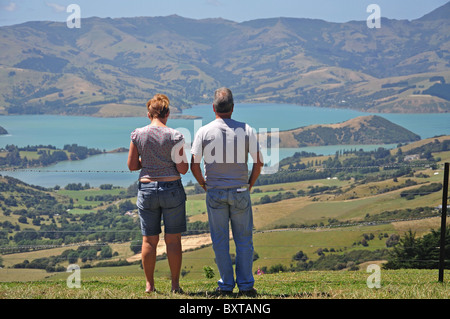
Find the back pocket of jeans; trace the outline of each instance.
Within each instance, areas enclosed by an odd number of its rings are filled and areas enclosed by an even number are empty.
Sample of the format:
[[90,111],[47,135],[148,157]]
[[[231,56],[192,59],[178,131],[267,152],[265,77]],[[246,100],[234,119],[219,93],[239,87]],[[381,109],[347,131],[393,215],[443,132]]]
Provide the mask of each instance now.
[[243,210],[248,208],[250,204],[250,200],[248,191],[245,192],[237,193],[234,194],[234,206],[238,209]]
[[222,208],[226,206],[227,202],[227,198],[226,193],[225,191],[209,191],[207,192],[206,201],[207,205],[211,208],[216,209]]
[[173,189],[167,190],[162,193],[160,193],[161,206],[165,208],[172,208],[177,207],[184,203],[186,200],[186,195],[183,189],[181,188],[175,188]]
[[137,197],[137,207],[140,209],[153,209],[156,205],[157,207],[157,197],[156,192],[148,190],[144,191],[139,191]]

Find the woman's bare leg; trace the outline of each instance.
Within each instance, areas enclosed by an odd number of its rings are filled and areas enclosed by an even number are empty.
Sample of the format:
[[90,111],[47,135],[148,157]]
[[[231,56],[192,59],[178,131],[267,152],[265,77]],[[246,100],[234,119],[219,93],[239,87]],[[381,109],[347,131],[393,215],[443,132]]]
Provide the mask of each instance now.
[[150,292],[155,291],[154,278],[154,274],[156,259],[156,255],[157,247],[159,240],[159,234],[154,236],[143,236],[142,246],[142,250],[141,254],[143,267],[146,279],[146,292]]
[[182,262],[182,255],[181,234],[179,233],[177,234],[165,234],[165,240],[169,265],[171,271],[172,285],[172,291],[180,289],[179,282],[180,274]]

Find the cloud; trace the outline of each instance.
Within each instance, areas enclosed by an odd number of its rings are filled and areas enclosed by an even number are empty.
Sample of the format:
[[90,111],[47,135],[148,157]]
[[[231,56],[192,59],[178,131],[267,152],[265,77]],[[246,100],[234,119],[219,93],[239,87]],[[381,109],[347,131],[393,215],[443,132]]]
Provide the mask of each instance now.
[[57,13],[66,11],[66,7],[55,3],[46,2],[46,5],[49,7],[53,8],[54,11],[57,12]]
[[5,10],[11,12],[15,11],[17,8],[17,4],[13,2],[10,2],[10,3],[2,8]]

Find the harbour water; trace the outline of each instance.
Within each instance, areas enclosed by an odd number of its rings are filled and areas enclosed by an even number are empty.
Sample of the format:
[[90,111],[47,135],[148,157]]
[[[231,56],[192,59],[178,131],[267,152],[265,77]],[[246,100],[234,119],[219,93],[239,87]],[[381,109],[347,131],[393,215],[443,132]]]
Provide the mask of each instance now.
[[[62,149],[67,144],[76,144],[107,151],[129,147],[131,133],[135,128],[147,125],[149,122],[144,113],[142,117],[124,118],[105,118],[73,116],[40,115],[0,116],[0,125],[6,129],[9,134],[0,136],[0,149],[12,143],[17,146],[38,145],[52,145]],[[89,183],[93,188],[103,184],[110,184],[127,187],[137,180],[138,172],[129,172],[126,165],[127,153],[116,153],[112,152],[93,156],[81,161],[64,161],[48,167],[14,171],[0,171],[0,174],[12,176],[31,184],[45,187],[64,186],[70,183]],[[339,123],[360,116],[374,114],[345,109],[329,109],[304,106],[277,104],[236,104],[232,118],[246,122],[258,132],[265,129],[270,132],[274,129],[285,130],[315,124],[324,124]],[[450,113],[442,114],[376,114],[425,138],[450,134]],[[202,119],[169,119],[168,126],[181,130],[189,143],[198,128],[214,119],[214,114],[210,105],[199,105],[186,110],[182,114],[200,116]],[[359,149],[370,150],[380,147],[391,148],[397,145],[338,145],[332,146],[280,149],[278,155],[279,160],[300,151],[312,152],[323,155],[333,155],[339,150]],[[189,171],[183,178],[184,183],[194,180]]]

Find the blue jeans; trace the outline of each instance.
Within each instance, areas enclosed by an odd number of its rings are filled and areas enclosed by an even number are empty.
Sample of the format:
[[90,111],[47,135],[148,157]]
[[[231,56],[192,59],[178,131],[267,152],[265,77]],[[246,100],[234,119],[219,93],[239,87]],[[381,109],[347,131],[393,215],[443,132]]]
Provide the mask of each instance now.
[[[253,261],[253,238],[252,234],[253,222],[252,211],[249,191],[238,192],[236,188],[229,189],[207,189],[206,202],[211,236],[217,264],[221,278],[218,283],[220,289],[226,291],[232,291],[236,283],[240,291],[250,290],[253,286],[254,280],[252,269]],[[236,247],[235,267],[236,269],[236,282],[234,278],[233,266],[229,250],[229,224],[230,220],[233,237]]]

